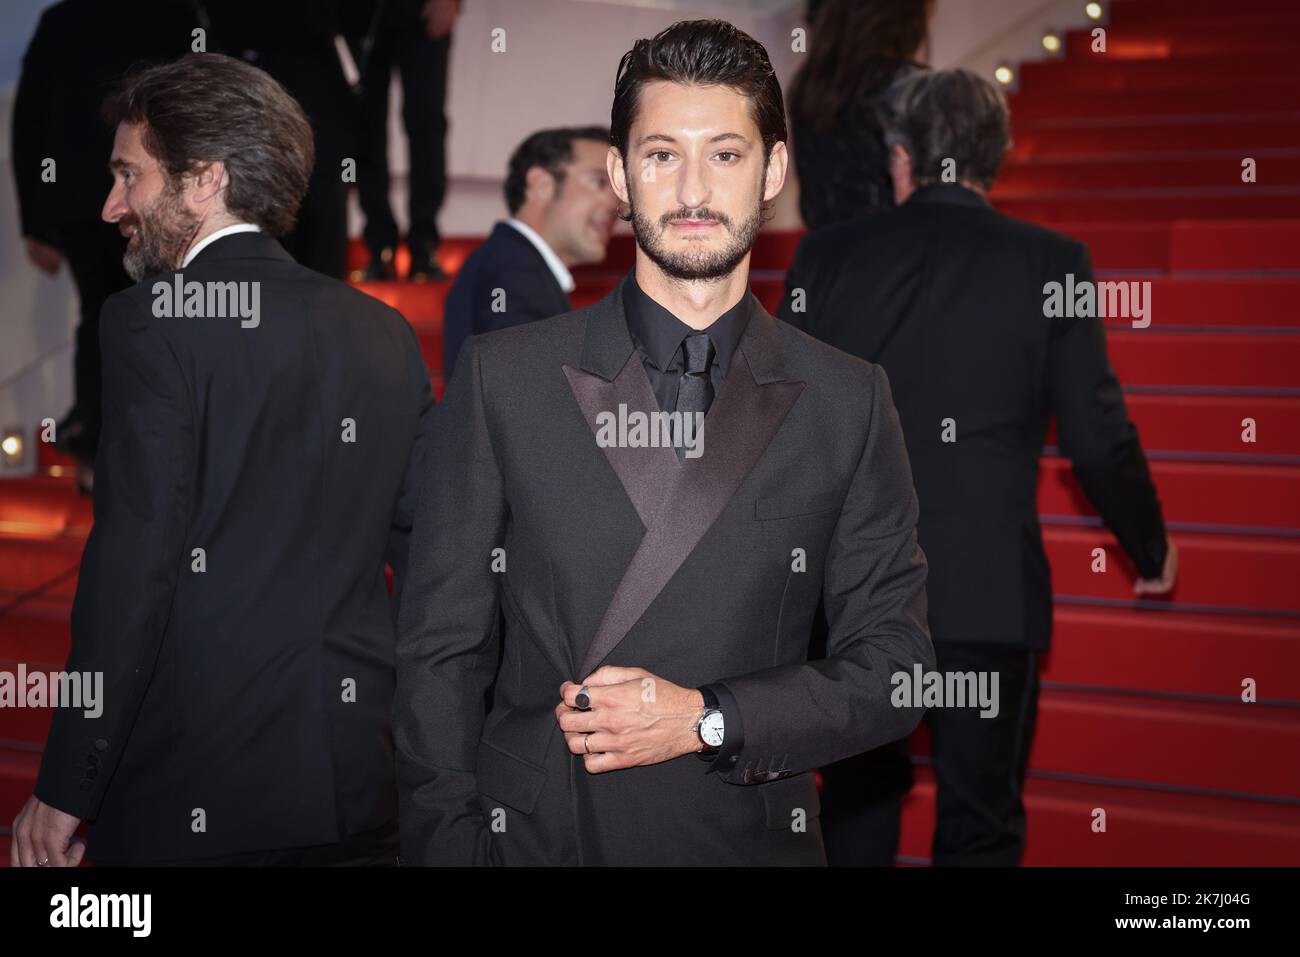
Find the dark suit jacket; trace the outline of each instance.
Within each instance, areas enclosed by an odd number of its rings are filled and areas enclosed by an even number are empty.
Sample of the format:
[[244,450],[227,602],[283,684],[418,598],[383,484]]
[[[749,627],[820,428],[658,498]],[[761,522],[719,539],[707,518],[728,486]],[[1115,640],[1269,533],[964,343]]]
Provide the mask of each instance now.
[[[123,75],[135,67],[170,61],[190,52],[195,15],[183,0],[64,0],[45,9],[24,56],[12,115],[12,159],[24,235],[60,246],[62,226],[71,223],[96,223],[113,181],[107,167],[115,131],[101,120],[100,105]],[[42,181],[42,164],[47,157],[56,161],[54,182]]]
[[[218,239],[181,272],[186,281],[260,282],[260,324],[248,329],[232,318],[154,318],[154,281],[171,282],[174,273],[149,278],[106,301],[100,323],[104,362],[104,429],[96,465],[94,525],[84,554],[73,612],[70,670],[104,672],[106,710],[96,719],[64,708],[56,712],[34,793],[49,804],[92,822],[88,855],[103,862],[192,859],[252,850],[322,844],[393,821],[396,809],[390,713],[394,681],[395,621],[386,586],[384,562],[404,581],[414,478],[422,460],[433,401],[415,335],[396,310],[298,265],[267,235],[244,233]],[[354,442],[345,441],[344,418],[355,421]],[[202,809],[206,831],[193,831],[195,809]],[[205,570],[197,571],[193,550],[204,549]]]
[[[445,378],[449,381],[462,346],[469,337],[565,313],[571,309],[568,298],[540,253],[524,235],[508,223],[498,222],[485,242],[466,259],[446,297],[443,326],[443,358]],[[504,291],[504,300],[494,292],[499,289]]]
[[[919,721],[920,710],[892,706],[890,675],[934,660],[925,622],[925,560],[915,541],[916,504],[905,449],[884,373],[773,320],[751,296],[753,315],[705,425],[703,455],[680,463],[671,447],[600,448],[593,435],[599,413],[659,408],[623,318],[622,285],[591,308],[471,340],[436,416],[431,451],[441,467],[427,473],[413,535],[412,574],[401,612],[396,720],[403,856],[418,863],[708,864],[824,863],[813,768],[907,735]],[[686,688],[720,681],[743,722],[744,744],[732,765],[713,770],[695,754],[650,766],[592,775],[567,749],[554,713],[563,680],[580,680],[602,664],[638,666]],[[825,660],[807,661],[811,624],[824,596],[829,627]],[[484,714],[483,692],[496,670],[502,653],[490,714]],[[496,548],[504,548],[505,573],[491,570]],[[807,829],[793,828],[802,809]]]
[[[1081,485],[1144,576],[1158,576],[1166,549],[1161,511],[1135,428],[1128,418],[1119,383],[1107,359],[1101,320],[1044,318],[1044,285],[1073,273],[1078,281],[1093,279],[1086,247],[1066,237],[994,212],[979,195],[956,184],[924,187],[894,211],[807,236],[799,247],[779,314],[820,339],[884,367],[891,378],[913,466],[921,509],[919,537],[930,564],[930,622],[935,640],[1000,643],[1045,649],[1051,637],[1051,581],[1036,510],[1038,463],[1050,417],[1055,414],[1062,453],[1070,457]],[[955,419],[956,442],[942,442],[943,419]],[[804,311],[794,311],[796,290],[802,290]]]

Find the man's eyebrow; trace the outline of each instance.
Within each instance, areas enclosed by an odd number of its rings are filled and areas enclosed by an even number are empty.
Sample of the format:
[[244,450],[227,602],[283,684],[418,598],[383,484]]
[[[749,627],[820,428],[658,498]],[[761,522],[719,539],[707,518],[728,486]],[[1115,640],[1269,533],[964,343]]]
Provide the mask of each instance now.
[[110,160],[109,165],[110,171],[115,171],[129,167],[134,165],[123,159],[114,157]]
[[[677,140],[670,135],[658,133],[645,135],[637,142],[638,146],[653,142],[662,142],[676,144]],[[713,143],[734,139],[739,140],[746,144],[750,142],[748,137],[738,132],[724,132],[711,137],[708,142]]]

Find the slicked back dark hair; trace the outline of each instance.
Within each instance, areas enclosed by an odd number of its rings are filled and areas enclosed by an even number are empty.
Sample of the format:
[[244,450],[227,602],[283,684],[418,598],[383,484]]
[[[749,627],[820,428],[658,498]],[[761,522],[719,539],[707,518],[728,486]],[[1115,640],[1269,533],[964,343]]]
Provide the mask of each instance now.
[[775,143],[787,140],[784,102],[779,83],[763,45],[731,24],[717,19],[678,21],[652,38],[638,40],[623,57],[618,67],[611,117],[611,142],[627,160],[629,132],[637,111],[641,89],[647,82],[664,81],[682,84],[730,87],[748,97],[763,142],[765,161]]
[[557,190],[565,177],[565,166],[574,160],[574,142],[578,140],[591,140],[609,144],[609,129],[596,126],[545,129],[531,134],[516,149],[510,157],[504,189],[507,207],[512,215],[518,211],[525,201],[527,171],[533,167],[542,167],[557,180]]
[[989,81],[968,69],[916,72],[893,83],[884,94],[876,111],[888,146],[901,145],[911,160],[913,183],[918,186],[940,181],[945,159],[953,159],[956,177],[987,189],[994,184],[1006,151],[1011,145],[1009,110],[1001,91]]
[[242,61],[215,53],[193,53],[169,63],[130,74],[104,104],[103,115],[110,125],[142,125],[142,143],[172,180],[218,160],[223,163],[230,178],[224,206],[237,219],[259,225],[270,235],[281,236],[292,229],[314,164],[313,131],[300,105],[267,73]]

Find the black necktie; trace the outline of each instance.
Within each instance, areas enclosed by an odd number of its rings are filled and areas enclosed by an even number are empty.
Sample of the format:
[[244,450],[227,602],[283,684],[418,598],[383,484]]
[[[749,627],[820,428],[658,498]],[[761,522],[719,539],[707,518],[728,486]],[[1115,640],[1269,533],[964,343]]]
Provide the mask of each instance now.
[[699,333],[685,337],[683,344],[685,357],[684,370],[680,379],[675,412],[694,413],[706,414],[715,396],[710,376],[710,369],[714,356],[714,348],[708,333]]

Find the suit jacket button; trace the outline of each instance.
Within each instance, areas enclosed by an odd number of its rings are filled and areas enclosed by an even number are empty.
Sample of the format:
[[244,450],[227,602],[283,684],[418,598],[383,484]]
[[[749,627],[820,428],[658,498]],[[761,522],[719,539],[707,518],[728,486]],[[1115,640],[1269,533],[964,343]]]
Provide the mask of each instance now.
[[99,751],[106,751],[109,745],[108,740],[100,738],[94,742],[94,747]]

